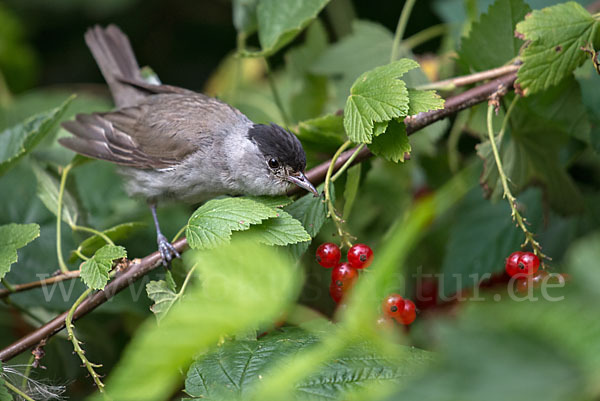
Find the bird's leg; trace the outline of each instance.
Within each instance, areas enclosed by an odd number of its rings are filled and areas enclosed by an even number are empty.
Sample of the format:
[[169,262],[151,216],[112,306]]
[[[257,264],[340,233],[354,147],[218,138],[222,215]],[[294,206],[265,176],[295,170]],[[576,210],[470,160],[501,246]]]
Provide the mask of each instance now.
[[151,210],[155,225],[157,234],[157,239],[158,249],[161,255],[163,267],[164,265],[167,269],[169,267],[171,262],[175,257],[180,259],[180,255],[177,251],[173,246],[161,232],[156,212],[156,204],[150,202],[149,206]]

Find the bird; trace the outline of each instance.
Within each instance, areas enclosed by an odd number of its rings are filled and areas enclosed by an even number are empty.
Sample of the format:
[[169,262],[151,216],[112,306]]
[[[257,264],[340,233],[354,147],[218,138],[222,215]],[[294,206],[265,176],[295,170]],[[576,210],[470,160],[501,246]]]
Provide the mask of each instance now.
[[63,122],[62,127],[73,135],[58,139],[61,145],[87,157],[108,161],[119,165],[118,171],[123,178],[125,191],[132,197],[144,199],[149,205],[156,229],[158,249],[164,266],[169,267],[173,259],[181,256],[162,233],[156,211],[157,204],[170,201],[198,203],[223,195],[275,196],[284,194],[291,186],[296,185],[318,196],[318,192],[305,175],[306,155],[301,143],[293,133],[276,124],[256,124],[240,111],[225,102],[191,90],[144,80],[128,37],[116,26],[111,24],[106,27],[95,25],[86,31],[84,38],[109,88],[116,107],[113,111],[76,115],[74,120]]

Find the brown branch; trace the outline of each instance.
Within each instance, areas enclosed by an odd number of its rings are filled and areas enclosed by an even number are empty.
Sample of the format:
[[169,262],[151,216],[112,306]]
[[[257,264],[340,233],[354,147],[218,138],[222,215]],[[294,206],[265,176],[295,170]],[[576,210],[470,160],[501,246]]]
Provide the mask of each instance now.
[[494,79],[505,75],[512,72],[516,72],[519,68],[519,65],[513,64],[508,65],[496,68],[467,75],[452,78],[419,86],[415,89],[422,90],[436,89],[439,90],[451,90],[457,87],[469,85],[491,79]]
[[[467,91],[446,100],[444,108],[407,117],[404,121],[409,135],[454,113],[482,102],[502,88],[510,89],[516,78],[516,73],[512,73]],[[74,321],[90,312],[156,267],[160,265],[160,256],[159,252],[154,253],[132,264],[125,270],[117,275],[102,291],[98,291],[81,303],[74,313]],[[64,312],[47,323],[25,336],[0,351],[0,361],[4,362],[23,352],[60,331],[65,327],[65,319],[68,312]],[[326,161],[307,172],[308,177],[315,185],[323,182],[325,174],[330,162]],[[352,154],[354,150],[350,150],[343,153],[337,161],[335,167],[336,172]],[[368,158],[372,155],[367,148],[363,149],[353,163],[357,163]],[[173,244],[180,253],[187,247],[187,240],[183,238]],[[297,193],[297,191],[290,191],[290,193]]]
[[[73,316],[75,320],[90,312],[102,304],[122,290],[161,264],[160,254],[155,252],[132,264],[128,268],[117,274],[113,280],[108,284],[104,290],[96,292],[80,304],[75,311]],[[0,361],[4,362],[14,357],[60,331],[65,327],[65,319],[68,313],[68,311],[59,315],[52,320],[8,346],[0,351]],[[177,241],[173,244],[178,252],[182,252],[187,246],[187,240],[184,238]]]
[[21,284],[13,285],[12,290],[6,289],[0,289],[0,299],[10,296],[12,294],[36,288],[43,287],[47,285],[71,279],[80,277],[80,271],[77,270],[59,274],[58,275],[37,281]]

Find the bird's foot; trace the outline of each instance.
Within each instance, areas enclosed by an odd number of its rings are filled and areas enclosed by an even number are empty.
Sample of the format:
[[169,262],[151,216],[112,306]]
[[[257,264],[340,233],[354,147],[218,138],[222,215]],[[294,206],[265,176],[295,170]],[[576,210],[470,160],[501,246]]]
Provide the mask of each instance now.
[[165,236],[161,234],[158,234],[157,238],[158,248],[161,255],[163,267],[169,268],[172,260],[176,258],[180,258],[180,255],[171,243],[167,240]]

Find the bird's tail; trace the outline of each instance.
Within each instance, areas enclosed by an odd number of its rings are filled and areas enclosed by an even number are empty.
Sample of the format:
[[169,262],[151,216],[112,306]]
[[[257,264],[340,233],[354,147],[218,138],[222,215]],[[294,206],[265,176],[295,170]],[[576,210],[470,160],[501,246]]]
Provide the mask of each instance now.
[[142,81],[142,79],[137,62],[130,43],[127,37],[119,28],[114,25],[110,25],[105,28],[96,25],[88,30],[85,35],[85,40],[109,87],[116,105],[118,108],[134,105],[148,93],[126,82],[120,80],[120,78],[127,81]]

